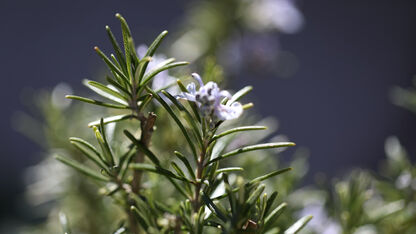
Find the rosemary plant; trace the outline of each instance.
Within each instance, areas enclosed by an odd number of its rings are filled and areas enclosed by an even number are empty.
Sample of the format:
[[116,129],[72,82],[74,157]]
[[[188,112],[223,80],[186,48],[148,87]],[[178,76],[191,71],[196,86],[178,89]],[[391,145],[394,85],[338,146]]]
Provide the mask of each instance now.
[[[252,179],[239,175],[245,168],[236,166],[235,157],[246,152],[294,146],[293,142],[281,142],[247,145],[225,152],[231,136],[239,133],[264,130],[265,126],[239,126],[237,118],[246,110],[253,106],[252,102],[244,105],[239,102],[252,88],[248,86],[232,95],[228,92],[220,89],[214,81],[204,83],[197,73],[192,74],[200,87],[191,82],[186,87],[180,79],[176,83],[182,93],[178,95],[171,94],[164,89],[153,90],[149,84],[156,75],[171,68],[187,65],[187,62],[177,62],[171,57],[148,69],[148,65],[167,32],[162,32],[149,46],[145,55],[139,57],[128,25],[120,14],[115,14],[121,23],[123,46],[120,46],[109,27],[105,27],[115,53],[107,56],[98,47],[94,48],[107,65],[111,75],[106,78],[107,84],[87,80],[83,83],[97,94],[103,97],[106,101],[71,95],[66,97],[110,109],[115,109],[117,114],[101,118],[88,124],[93,131],[99,147],[80,138],[70,137],[70,143],[80,151],[90,162],[82,162],[63,156],[55,156],[58,160],[82,173],[102,187],[101,192],[110,198],[123,210],[125,215],[114,233],[297,233],[312,217],[305,216],[288,227],[279,226],[276,221],[285,209],[286,203],[276,204],[277,191],[272,191],[268,196],[264,182],[269,179],[292,170],[287,168],[269,172]],[[179,150],[169,149],[174,158],[159,154],[160,150],[152,147],[152,136],[165,129],[158,126],[158,115],[150,108],[153,99],[163,107],[162,115],[168,114],[176,125],[186,142]],[[174,199],[174,203],[158,198],[168,187],[148,186],[153,175],[158,175],[158,183],[169,182],[176,193],[166,199]],[[114,124],[126,126],[123,130],[124,136],[116,136],[120,139],[111,139],[108,135],[108,125]],[[69,233],[70,229],[66,216],[62,214],[60,218],[64,232]],[[183,142],[177,134],[169,136],[179,142]],[[124,147],[114,147],[115,142],[124,142]],[[227,128],[229,121],[234,121],[235,128]],[[126,121],[129,125],[121,125]]]

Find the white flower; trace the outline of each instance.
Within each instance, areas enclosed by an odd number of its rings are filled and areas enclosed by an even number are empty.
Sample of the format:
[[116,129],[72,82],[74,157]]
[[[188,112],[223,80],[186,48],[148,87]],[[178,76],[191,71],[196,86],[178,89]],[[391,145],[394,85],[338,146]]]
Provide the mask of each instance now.
[[204,85],[201,78],[197,73],[193,73],[192,77],[199,82],[199,90],[197,91],[195,83],[190,83],[187,87],[188,92],[184,92],[176,97],[189,100],[190,101],[195,102],[198,106],[201,112],[204,117],[213,117],[219,120],[228,120],[238,118],[242,114],[243,108],[239,102],[235,102],[229,105],[225,105],[220,102],[225,98],[232,98],[229,92],[224,90],[220,90],[217,84],[211,81]]

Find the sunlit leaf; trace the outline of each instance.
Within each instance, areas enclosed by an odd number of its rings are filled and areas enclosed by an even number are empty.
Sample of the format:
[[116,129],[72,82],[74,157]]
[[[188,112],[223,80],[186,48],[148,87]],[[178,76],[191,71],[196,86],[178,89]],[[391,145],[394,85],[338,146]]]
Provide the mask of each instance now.
[[295,234],[299,232],[312,218],[312,216],[305,216],[296,222],[285,231],[284,234]]
[[295,146],[295,143],[291,142],[279,142],[277,143],[267,143],[254,145],[242,147],[229,152],[222,155],[209,161],[208,164],[220,160],[242,153],[257,150],[268,149],[275,148],[286,147]]
[[65,97],[69,99],[72,99],[81,101],[92,104],[106,107],[118,109],[128,109],[129,107],[124,105],[120,105],[109,103],[107,103],[96,100],[91,99],[78,96],[70,95],[66,95]]
[[[118,122],[124,120],[132,118],[134,116],[131,114],[125,114],[121,115],[112,116],[104,118],[103,119],[103,123],[106,124],[114,122]],[[100,121],[102,120],[95,120],[97,121],[90,122],[88,125],[88,127],[91,127],[100,125]]]

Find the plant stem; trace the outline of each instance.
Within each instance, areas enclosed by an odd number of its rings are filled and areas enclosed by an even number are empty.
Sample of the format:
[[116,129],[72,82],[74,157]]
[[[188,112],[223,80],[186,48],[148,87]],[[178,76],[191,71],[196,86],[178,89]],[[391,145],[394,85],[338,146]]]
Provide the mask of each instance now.
[[[147,147],[149,146],[153,131],[154,126],[156,119],[156,115],[152,112],[149,113],[147,117],[142,114],[137,103],[137,96],[136,92],[137,88],[135,83],[133,80],[132,91],[131,108],[136,115],[140,122],[140,126],[141,134],[139,141]],[[133,173],[133,179],[131,183],[132,191],[135,194],[139,194],[140,192],[141,185],[142,171],[136,170]],[[130,211],[128,211],[130,228],[132,233],[140,233],[139,228],[135,218]],[[137,163],[144,163],[144,153],[138,150],[133,160]]]
[[[141,121],[141,134],[140,139],[141,143],[147,147],[149,146],[151,138],[153,132],[153,128],[156,120],[156,116],[155,114],[151,112],[147,117],[143,117]],[[137,194],[139,194],[139,192],[141,185],[142,171],[136,170],[135,169],[133,176],[132,187],[132,191]],[[144,153],[138,150],[134,158],[134,159],[136,163],[143,163],[144,161]]]
[[200,203],[200,192],[202,185],[202,175],[204,168],[204,162],[206,154],[207,144],[205,139],[204,141],[200,156],[199,157],[197,163],[195,187],[195,191],[193,200],[193,204],[194,212],[198,212],[200,208],[201,204]]

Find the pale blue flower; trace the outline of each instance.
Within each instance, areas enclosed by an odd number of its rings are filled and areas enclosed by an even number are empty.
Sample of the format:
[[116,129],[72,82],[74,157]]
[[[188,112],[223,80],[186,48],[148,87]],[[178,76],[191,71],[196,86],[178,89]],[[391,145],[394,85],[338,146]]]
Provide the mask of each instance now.
[[188,92],[184,92],[177,96],[179,98],[186,99],[189,101],[195,102],[199,108],[202,116],[207,117],[211,117],[215,120],[228,120],[238,118],[242,114],[243,108],[239,102],[235,102],[230,104],[223,104],[221,103],[224,98],[231,98],[230,92],[224,90],[220,90],[217,84],[211,81],[204,85],[201,78],[197,73],[193,73],[192,76],[199,84],[199,90],[197,91],[195,83],[190,83],[187,87]]

